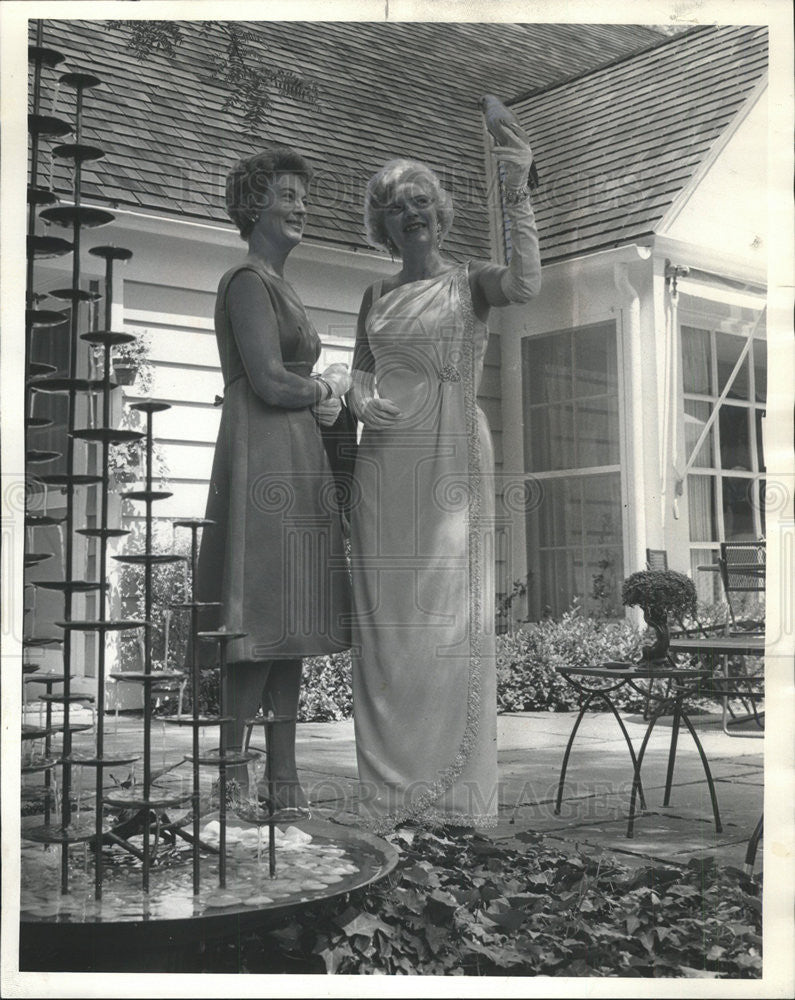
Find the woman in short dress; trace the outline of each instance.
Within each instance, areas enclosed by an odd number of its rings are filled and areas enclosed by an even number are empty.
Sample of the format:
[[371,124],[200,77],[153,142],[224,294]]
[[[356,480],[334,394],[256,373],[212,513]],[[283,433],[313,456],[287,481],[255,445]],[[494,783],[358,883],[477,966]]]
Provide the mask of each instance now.
[[[240,747],[246,722],[261,710],[296,718],[303,657],[336,652],[349,647],[349,579],[332,476],[318,423],[333,424],[350,381],[346,366],[334,363],[320,376],[311,375],[322,345],[295,290],[284,276],[284,262],[303,237],[310,170],[304,158],[287,147],[277,147],[239,161],[227,177],[227,211],[248,244],[248,256],[221,277],[216,301],[215,326],[225,390],[206,513],[215,525],[204,528],[198,564],[197,595],[201,601],[219,601],[222,609],[204,615],[205,627],[222,627],[246,636],[230,643],[225,678],[226,710],[235,720],[226,726],[227,744]],[[295,723],[274,725],[272,762],[278,806],[303,806],[307,803],[295,767]],[[248,785],[247,769],[241,765],[227,772],[244,788]]]

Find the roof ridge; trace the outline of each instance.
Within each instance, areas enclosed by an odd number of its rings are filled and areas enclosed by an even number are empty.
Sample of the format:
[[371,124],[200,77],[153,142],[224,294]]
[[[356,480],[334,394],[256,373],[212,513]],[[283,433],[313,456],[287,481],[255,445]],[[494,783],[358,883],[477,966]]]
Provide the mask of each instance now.
[[543,87],[524,92],[505,102],[510,107],[526,100],[548,94],[578,81],[592,76],[648,54],[670,44],[677,43],[694,35],[713,31],[720,27],[762,27],[758,25],[728,25],[724,26],[716,25],[698,25],[674,36],[662,36],[659,42],[653,43],[645,48],[618,57],[613,60]]

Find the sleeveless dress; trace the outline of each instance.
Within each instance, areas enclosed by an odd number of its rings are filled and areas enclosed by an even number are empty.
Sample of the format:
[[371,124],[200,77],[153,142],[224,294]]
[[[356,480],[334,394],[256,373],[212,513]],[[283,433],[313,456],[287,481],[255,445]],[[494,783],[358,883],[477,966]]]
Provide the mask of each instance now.
[[215,311],[215,328],[225,387],[222,413],[205,516],[217,523],[203,528],[195,589],[201,601],[220,601],[223,607],[203,610],[201,627],[246,632],[245,638],[229,643],[228,662],[297,658],[349,648],[350,586],[333,480],[319,428],[310,408],[287,409],[269,405],[255,393],[247,377],[226,308],[229,284],[240,271],[251,270],[259,276],[275,312],[284,367],[308,377],[320,353],[320,340],[295,292],[285,280],[248,262],[230,270],[220,280]]
[[493,557],[493,449],[487,421],[476,400],[488,335],[486,326],[474,316],[466,266],[402,286],[375,300],[366,321],[366,339],[358,344],[353,367],[375,372],[378,394],[395,402],[402,412],[399,422],[387,430],[364,429],[357,454],[352,518],[353,644],[353,699],[362,819],[382,828],[408,821],[488,826],[497,823],[496,686]]

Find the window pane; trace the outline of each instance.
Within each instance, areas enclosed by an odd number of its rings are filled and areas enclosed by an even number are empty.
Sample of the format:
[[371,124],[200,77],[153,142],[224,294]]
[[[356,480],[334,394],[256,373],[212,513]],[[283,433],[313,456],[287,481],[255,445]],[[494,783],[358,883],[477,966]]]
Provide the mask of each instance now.
[[704,394],[709,394],[711,385],[710,372],[710,340],[709,331],[686,326],[682,326],[683,383],[685,392]]
[[757,339],[755,338],[753,346],[755,387],[755,397],[758,402],[766,402],[767,388],[767,347],[766,340]]
[[750,478],[733,477],[725,476],[723,480],[722,499],[724,518],[725,537],[726,541],[737,540],[749,540],[755,538],[753,514],[754,481]]
[[750,447],[749,422],[751,410],[725,404],[720,407],[719,416],[721,459],[721,465],[724,470],[740,469],[746,471],[752,471],[752,463]]
[[[689,460],[711,412],[711,405],[707,402],[691,400],[684,400],[685,413],[684,420],[684,427],[686,450]],[[714,423],[700,449],[694,464],[701,467],[711,467],[714,463],[714,437],[715,433]]]
[[583,499],[583,522],[586,546],[621,544],[621,507],[619,475],[611,474],[582,477]]
[[585,569],[587,589],[585,593],[584,606],[588,613],[619,617],[623,612],[620,591],[624,575],[622,548],[614,546],[606,546],[597,550],[587,550],[588,558]]
[[523,374],[526,397],[530,406],[570,399],[572,395],[571,346],[571,334],[555,334],[549,336],[525,338],[522,343],[523,353]]
[[544,481],[543,495],[537,511],[529,512],[527,521],[528,565],[538,567],[530,604],[536,616],[548,607],[553,615],[559,616],[570,606],[575,596],[581,598],[585,607],[608,614],[620,613],[620,584],[623,578],[622,510],[620,496],[620,477],[617,472],[590,476],[574,476]]
[[[726,386],[736,363],[746,342],[746,338],[720,333],[716,334],[716,344],[718,375],[718,394],[722,393]],[[748,356],[746,356],[728,391],[728,398],[742,399],[747,400],[749,396]]]
[[584,329],[576,332],[573,337],[574,351],[574,393],[576,399],[585,396],[617,393],[616,347],[613,325],[604,326]]
[[574,420],[571,404],[561,404],[542,408],[531,408],[528,415],[529,420],[526,424],[526,443],[528,451],[528,472],[535,472],[563,470],[575,467],[574,434]]
[[616,397],[599,397],[575,404],[577,435],[577,457],[576,466],[581,468],[619,463],[619,437],[618,402]]
[[690,541],[717,541],[717,531],[715,525],[715,478],[712,476],[694,475],[687,476]]

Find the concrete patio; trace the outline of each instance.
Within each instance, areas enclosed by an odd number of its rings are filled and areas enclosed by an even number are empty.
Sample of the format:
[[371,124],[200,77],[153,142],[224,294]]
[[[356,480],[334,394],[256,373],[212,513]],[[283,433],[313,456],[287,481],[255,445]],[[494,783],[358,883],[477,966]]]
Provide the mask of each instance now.
[[[690,859],[711,856],[720,864],[742,868],[747,844],[763,809],[763,740],[723,734],[719,715],[702,715],[693,717],[714,777],[723,829],[716,833],[704,771],[690,734],[680,731],[670,806],[662,806],[670,732],[670,718],[658,722],[641,767],[647,810],[637,811],[634,838],[626,838],[632,771],[627,746],[611,713],[588,713],[581,724],[571,755],[560,816],[553,812],[565,746],[575,718],[573,713],[518,713],[498,717],[499,823],[489,835],[502,841],[520,834],[542,834],[546,845],[564,850],[609,851],[628,864],[667,863],[686,864]],[[299,767],[315,816],[347,824],[356,822],[357,788],[353,722],[299,723],[297,746]],[[152,766],[155,771],[178,763],[191,748],[190,729],[155,721],[152,737]],[[141,716],[105,716],[107,751],[139,751],[142,745]],[[173,787],[190,788],[191,767],[182,763],[159,780]],[[647,726],[638,714],[623,717],[636,752]],[[109,770],[108,784],[128,778],[129,767]],[[204,748],[217,743],[216,730],[206,730],[201,738]],[[75,744],[93,745],[93,733],[76,735]],[[201,780],[207,791],[214,775],[204,767]],[[91,798],[90,781],[86,781],[85,799]],[[254,744],[263,743],[261,731],[254,736]],[[761,849],[757,857],[756,872],[761,868]]]

